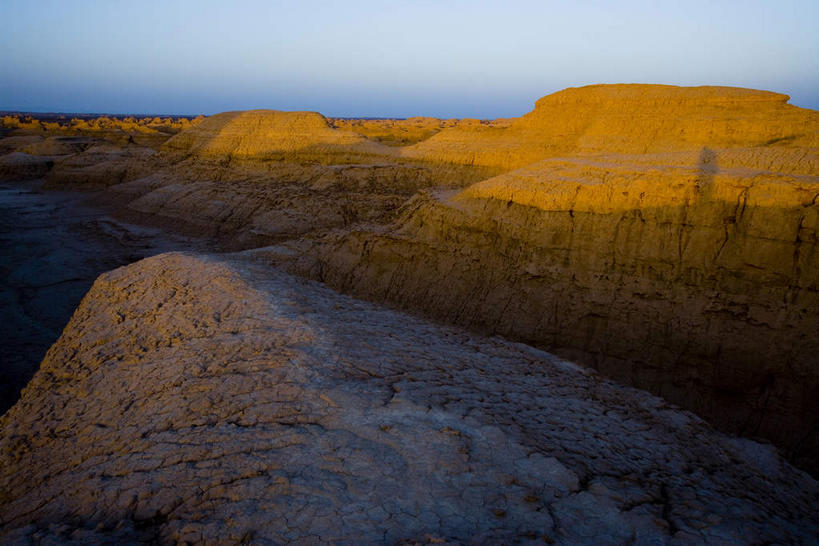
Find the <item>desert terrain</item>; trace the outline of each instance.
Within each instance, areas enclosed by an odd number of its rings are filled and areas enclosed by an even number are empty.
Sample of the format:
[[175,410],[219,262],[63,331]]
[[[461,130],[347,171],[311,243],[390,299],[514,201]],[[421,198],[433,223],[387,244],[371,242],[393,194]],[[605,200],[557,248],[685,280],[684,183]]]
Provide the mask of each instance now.
[[812,543],[819,532],[819,250],[819,112],[791,106],[786,95],[746,88],[632,85],[574,87],[540,98],[529,113],[507,119],[351,119],[276,110],[233,111],[206,117],[1,118],[0,173],[4,193],[4,343],[9,350],[0,373],[7,378],[0,420],[0,540],[7,542],[430,543],[691,544]]

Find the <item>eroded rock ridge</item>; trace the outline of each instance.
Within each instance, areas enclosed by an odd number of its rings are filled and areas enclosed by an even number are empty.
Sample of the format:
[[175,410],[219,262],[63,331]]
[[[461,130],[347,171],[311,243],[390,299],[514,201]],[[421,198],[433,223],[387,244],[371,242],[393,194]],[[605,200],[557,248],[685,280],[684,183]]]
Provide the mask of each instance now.
[[819,529],[815,508],[817,483],[782,460],[771,447],[721,435],[696,417],[642,391],[621,386],[543,352],[495,338],[480,337],[356,300],[245,259],[166,253],[100,276],[17,404],[0,421],[0,538],[5,542],[50,541],[158,541],[171,543],[400,542],[706,543],[809,542]]

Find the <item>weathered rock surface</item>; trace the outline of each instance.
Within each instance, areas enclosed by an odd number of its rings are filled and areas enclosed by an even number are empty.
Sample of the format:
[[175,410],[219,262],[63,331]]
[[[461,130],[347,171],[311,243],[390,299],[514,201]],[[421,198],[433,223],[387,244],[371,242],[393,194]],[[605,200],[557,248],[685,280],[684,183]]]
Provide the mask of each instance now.
[[385,224],[395,219],[398,209],[420,189],[432,187],[463,187],[465,182],[480,179],[475,173],[463,169],[391,163],[347,164],[334,165],[275,163],[266,168],[254,162],[226,166],[200,160],[191,160],[171,166],[153,174],[113,186],[108,193],[124,204],[127,211],[182,231],[218,237],[222,248],[235,249],[266,245],[311,233],[321,233],[334,228],[349,228],[356,225]]
[[819,531],[817,482],[782,461],[771,447],[718,434],[699,419],[645,393],[617,385],[545,353],[495,338],[483,338],[364,303],[244,260],[166,253],[99,277],[17,405],[0,420],[0,537],[5,543],[134,541],[279,543],[287,541],[354,543],[412,541],[516,542],[679,544],[702,543],[810,543]]
[[26,153],[34,155],[47,156],[61,156],[79,153],[95,144],[100,144],[99,140],[86,137],[62,136],[53,136],[39,141],[33,142],[22,149]]
[[124,223],[107,215],[105,210],[87,205],[88,193],[40,192],[41,182],[0,184],[0,348],[0,414],[4,413],[19,399],[20,393],[37,370],[47,350],[57,339],[83,297],[101,273],[146,257],[171,250],[189,250],[197,248],[194,241],[171,236],[156,229],[148,229]]
[[388,148],[369,141],[362,136],[351,131],[334,129],[321,114],[314,112],[288,112],[272,110],[253,110],[221,113],[207,118],[197,125],[173,137],[165,143],[164,149],[174,151],[180,151],[201,156],[226,156],[238,158],[271,159],[281,159],[294,153],[313,154],[325,161],[336,152],[343,153],[353,151],[390,153]]
[[14,136],[7,136],[3,138],[0,138],[0,153],[4,154],[16,151],[22,151],[29,146],[34,145],[43,141],[44,137],[37,135],[16,135]]
[[[819,472],[819,425],[816,402],[819,397],[819,254],[819,179],[814,175],[791,174],[751,168],[720,167],[724,156],[728,165],[743,153],[705,150],[698,154],[551,159],[476,184],[455,195],[444,193],[416,197],[392,228],[337,233],[310,245],[291,245],[300,251],[272,257],[292,270],[326,282],[343,291],[422,312],[444,321],[531,342],[682,404],[733,432],[772,439],[800,464]],[[802,173],[814,169],[816,155],[808,154],[804,162],[788,163],[788,170]],[[684,156],[697,163],[680,166]],[[777,156],[776,149],[756,156]]]
[[7,132],[15,133],[9,140],[0,140],[0,150],[14,143],[15,139],[21,142],[26,139],[34,143],[44,140],[52,141],[46,144],[47,152],[55,148],[53,141],[63,139],[71,140],[80,139],[103,140],[121,145],[134,144],[158,148],[171,136],[200,122],[204,118],[200,117],[193,119],[178,116],[161,118],[153,117],[139,119],[129,116],[114,116],[82,115],[70,118],[60,114],[38,114],[33,116],[29,115],[7,115],[0,118],[0,135]]
[[53,165],[53,163],[50,159],[27,154],[23,152],[12,152],[0,157],[0,180],[27,180],[39,178],[45,176]]
[[98,142],[94,145],[89,147],[80,152],[62,157],[55,161],[54,167],[47,175],[47,187],[54,189],[96,189],[105,188],[145,174],[156,168],[156,165],[149,167],[149,162],[156,153],[152,148],[132,145],[120,146],[105,142]]
[[374,141],[393,146],[405,146],[425,140],[445,128],[452,127],[464,122],[464,120],[451,119],[445,120],[427,117],[414,117],[405,119],[358,119],[336,118],[330,120],[331,125],[335,128],[351,131]]
[[[49,188],[110,188],[109,197],[122,206],[125,214],[188,233],[218,238],[221,247],[231,249],[265,245],[301,235],[366,223],[386,223],[394,219],[398,207],[420,189],[432,187],[461,187],[487,177],[487,169],[461,165],[441,164],[398,158],[394,149],[370,140],[352,131],[334,128],[322,115],[311,112],[258,111],[232,112],[215,115],[170,139],[159,154],[144,146],[101,143],[57,160],[47,179]],[[379,130],[400,130],[400,125]]]
[[[221,249],[235,249],[288,242],[268,253],[276,263],[358,295],[425,312],[439,319],[536,343],[678,402],[732,431],[773,439],[796,463],[819,473],[819,428],[816,405],[819,372],[816,233],[819,162],[819,113],[787,105],[786,95],[738,88],[613,85],[569,89],[540,99],[531,113],[507,120],[329,120],[314,112],[231,112],[214,116],[169,140],[159,153],[135,144],[101,145],[58,158],[48,177],[50,187],[107,187],[106,195],[122,207],[122,216],[216,238]],[[17,135],[0,141],[0,149],[57,149],[43,139]],[[440,191],[464,188],[479,181],[458,195]]]

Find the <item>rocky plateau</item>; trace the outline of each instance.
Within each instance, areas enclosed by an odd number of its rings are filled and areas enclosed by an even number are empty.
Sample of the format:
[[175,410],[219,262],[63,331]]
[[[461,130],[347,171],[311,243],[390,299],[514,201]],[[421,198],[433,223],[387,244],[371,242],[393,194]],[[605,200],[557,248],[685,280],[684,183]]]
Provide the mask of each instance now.
[[14,406],[0,420],[0,539],[13,543],[112,542],[249,543],[449,543],[674,544],[814,543],[819,531],[819,432],[819,112],[790,106],[786,95],[740,88],[604,85],[569,89],[541,98],[528,115],[500,120],[357,120],[270,110],[228,112],[194,120],[133,119],[55,124],[5,117],[0,147],[0,180],[38,180],[47,191],[71,191],[121,223],[199,237],[212,254],[166,253],[99,276]]

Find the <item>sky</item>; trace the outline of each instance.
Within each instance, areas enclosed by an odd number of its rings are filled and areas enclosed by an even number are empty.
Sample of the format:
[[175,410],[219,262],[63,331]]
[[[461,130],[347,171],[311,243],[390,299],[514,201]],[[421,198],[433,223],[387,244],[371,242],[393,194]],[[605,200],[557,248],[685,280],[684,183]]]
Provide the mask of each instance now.
[[161,114],[210,114],[222,111],[257,108],[318,111],[329,116],[406,117],[416,115],[489,118],[518,116],[532,109],[535,99],[565,88],[601,83],[658,83],[680,85],[730,85],[788,93],[796,106],[819,109],[819,0],[671,1],[524,1],[440,0],[436,1],[192,0],[0,0],[0,110]]

